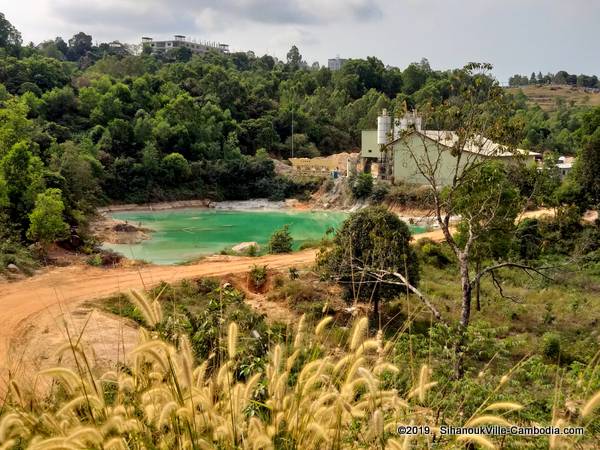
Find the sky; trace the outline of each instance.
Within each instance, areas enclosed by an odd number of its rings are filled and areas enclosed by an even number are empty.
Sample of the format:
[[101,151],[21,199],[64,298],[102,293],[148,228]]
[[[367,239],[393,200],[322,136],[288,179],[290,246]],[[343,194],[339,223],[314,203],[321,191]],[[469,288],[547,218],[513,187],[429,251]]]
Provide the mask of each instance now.
[[434,69],[452,69],[473,61],[493,63],[495,76],[503,85],[513,73],[529,74],[533,71],[552,72],[563,70],[573,73],[600,74],[599,42],[600,0],[284,0],[0,0],[0,10],[22,33],[24,42],[39,42],[59,35],[67,39],[80,30],[92,35],[95,42],[108,42],[114,40],[139,44],[141,37],[168,38],[175,34],[229,44],[232,51],[254,51],[258,56],[267,53],[283,60],[292,43],[297,45],[305,61],[326,64],[329,57],[360,58],[376,56],[386,64],[402,68],[425,57]]

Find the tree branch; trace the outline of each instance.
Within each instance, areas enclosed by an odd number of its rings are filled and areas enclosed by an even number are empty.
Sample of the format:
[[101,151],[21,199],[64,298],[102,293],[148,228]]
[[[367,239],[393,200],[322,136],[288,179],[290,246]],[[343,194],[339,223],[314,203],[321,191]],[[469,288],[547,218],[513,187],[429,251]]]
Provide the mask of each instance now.
[[387,284],[400,284],[389,281],[384,276],[392,276],[399,279],[402,285],[406,286],[409,290],[419,298],[431,312],[436,319],[437,320],[444,324],[447,324],[437,309],[418,289],[408,282],[408,281],[401,273],[388,271],[384,270],[366,269],[370,273],[377,278],[379,282]]

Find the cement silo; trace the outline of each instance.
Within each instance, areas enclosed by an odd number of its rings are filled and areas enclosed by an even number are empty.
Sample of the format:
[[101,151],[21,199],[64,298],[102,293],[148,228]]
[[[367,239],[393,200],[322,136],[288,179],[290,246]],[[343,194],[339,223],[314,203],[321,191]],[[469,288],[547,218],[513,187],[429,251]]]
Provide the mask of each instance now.
[[389,140],[389,134],[391,130],[391,117],[387,114],[387,110],[383,109],[382,113],[377,119],[377,145],[384,145],[388,144]]

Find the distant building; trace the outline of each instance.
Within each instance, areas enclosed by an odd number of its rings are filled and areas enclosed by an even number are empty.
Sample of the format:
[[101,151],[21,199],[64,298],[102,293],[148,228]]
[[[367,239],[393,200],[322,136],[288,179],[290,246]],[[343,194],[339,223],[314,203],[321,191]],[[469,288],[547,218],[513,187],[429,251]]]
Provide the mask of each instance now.
[[189,48],[194,54],[204,54],[211,50],[215,50],[222,53],[227,54],[229,53],[229,45],[215,42],[201,41],[197,41],[194,39],[190,39],[182,35],[175,35],[173,40],[156,41],[152,38],[148,37],[142,37],[142,46],[145,48],[150,48],[152,54],[163,53],[171,49],[184,47]]
[[558,162],[556,165],[559,171],[559,173],[561,180],[565,178],[569,173],[572,170],[575,157],[561,156],[558,158]]
[[294,173],[325,177],[332,176],[336,178],[339,176],[348,176],[351,172],[355,171],[359,158],[359,153],[351,153],[343,152],[325,157],[305,158],[289,158]]
[[[453,149],[458,140],[457,132],[442,130],[423,130],[421,117],[414,113],[408,113],[404,117],[395,119],[392,128],[392,120],[385,110],[378,118],[378,130],[362,130],[361,154],[366,168],[376,166],[379,178],[393,182],[403,182],[415,184],[427,184],[427,180],[416,165],[415,159],[420,160],[427,158],[437,161],[439,182],[443,185],[450,185],[457,162],[453,153]],[[504,147],[482,136],[475,136],[462,147],[467,156],[460,163],[474,159],[492,159],[507,162],[524,160],[526,163],[535,164],[541,159],[541,154],[521,149],[511,152]]]
[[338,56],[338,57],[332,59],[328,59],[328,66],[329,70],[334,71],[340,70],[342,67],[347,61],[347,59],[343,59]]

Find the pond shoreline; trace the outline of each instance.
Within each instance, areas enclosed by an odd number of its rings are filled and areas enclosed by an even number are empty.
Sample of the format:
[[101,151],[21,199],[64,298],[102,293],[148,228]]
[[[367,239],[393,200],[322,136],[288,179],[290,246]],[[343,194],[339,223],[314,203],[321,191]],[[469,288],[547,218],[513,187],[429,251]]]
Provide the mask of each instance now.
[[97,208],[97,213],[102,214],[120,212],[149,211],[160,211],[192,208],[224,210],[240,211],[261,210],[280,210],[285,209],[304,210],[313,209],[294,199],[287,199],[284,201],[273,201],[266,199],[257,199],[233,201],[213,201],[205,199],[199,199],[197,200],[187,200],[160,202],[141,204],[115,204]]
[[[358,203],[348,207],[315,208],[308,202],[303,202],[296,199],[288,199],[281,201],[273,201],[266,199],[234,200],[230,201],[214,201],[206,199],[198,199],[194,200],[187,200],[160,202],[141,204],[115,204],[97,208],[97,212],[101,218],[111,220],[110,213],[149,211],[160,211],[190,209],[198,209],[232,211],[279,211],[283,210],[321,212],[342,212],[351,213],[368,206],[368,203]],[[429,211],[407,208],[400,208],[392,206],[388,206],[400,219],[410,224],[436,229],[437,224]]]

